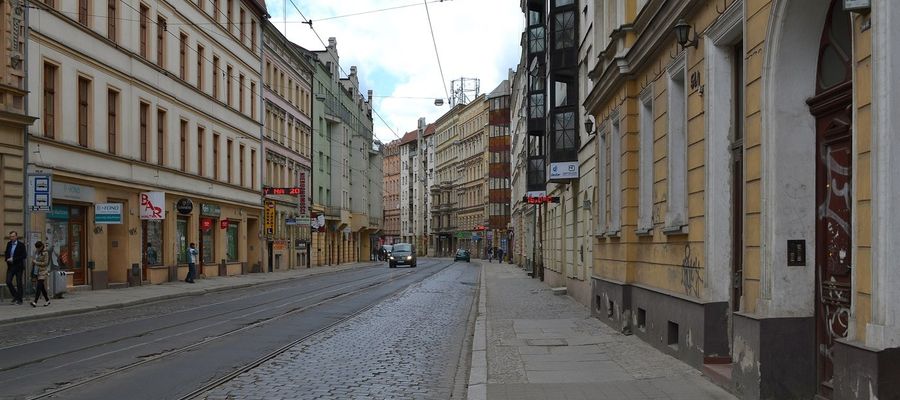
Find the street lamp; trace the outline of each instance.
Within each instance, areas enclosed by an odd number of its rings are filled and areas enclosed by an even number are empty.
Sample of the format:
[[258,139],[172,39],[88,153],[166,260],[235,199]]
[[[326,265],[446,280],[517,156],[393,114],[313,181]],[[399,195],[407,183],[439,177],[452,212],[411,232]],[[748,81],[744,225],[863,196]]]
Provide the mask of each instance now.
[[678,43],[681,47],[683,49],[687,47],[697,47],[698,43],[698,38],[695,30],[692,40],[689,36],[692,28],[684,19],[679,19],[673,29]]
[[584,126],[587,134],[591,135],[595,135],[594,128],[594,123],[590,115],[585,115],[584,118]]

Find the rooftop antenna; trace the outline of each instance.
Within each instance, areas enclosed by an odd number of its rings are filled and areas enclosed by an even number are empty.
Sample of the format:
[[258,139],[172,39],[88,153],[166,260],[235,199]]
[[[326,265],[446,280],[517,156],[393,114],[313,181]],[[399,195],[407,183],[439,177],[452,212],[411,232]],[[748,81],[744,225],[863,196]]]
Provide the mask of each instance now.
[[468,78],[462,77],[451,82],[451,93],[450,106],[453,107],[457,105],[464,105],[475,99],[480,93],[480,79],[476,78]]

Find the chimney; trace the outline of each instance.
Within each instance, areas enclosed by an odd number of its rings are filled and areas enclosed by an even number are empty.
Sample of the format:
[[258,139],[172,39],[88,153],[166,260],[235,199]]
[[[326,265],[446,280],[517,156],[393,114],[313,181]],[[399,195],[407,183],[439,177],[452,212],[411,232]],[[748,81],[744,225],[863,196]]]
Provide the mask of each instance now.
[[369,89],[367,93],[367,101],[371,103],[373,96],[373,90]]
[[353,76],[357,74],[357,67],[355,66],[351,66],[350,69],[350,75]]
[[328,46],[329,48],[333,48],[336,47],[336,38],[334,37],[329,37],[328,41],[329,45]]

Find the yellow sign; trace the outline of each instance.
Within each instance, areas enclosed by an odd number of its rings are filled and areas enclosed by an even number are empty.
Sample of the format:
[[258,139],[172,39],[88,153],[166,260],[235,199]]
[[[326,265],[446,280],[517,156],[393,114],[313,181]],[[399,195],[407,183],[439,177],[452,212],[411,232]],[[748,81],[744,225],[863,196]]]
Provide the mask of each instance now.
[[270,237],[275,234],[276,214],[276,205],[274,200],[265,200],[264,207],[264,225],[265,235]]

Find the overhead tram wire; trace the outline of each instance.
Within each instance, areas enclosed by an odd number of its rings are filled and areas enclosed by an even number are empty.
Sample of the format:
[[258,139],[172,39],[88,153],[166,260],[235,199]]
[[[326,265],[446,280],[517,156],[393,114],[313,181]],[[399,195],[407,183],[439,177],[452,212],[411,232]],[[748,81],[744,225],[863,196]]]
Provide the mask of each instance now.
[[[313,25],[313,21],[308,19],[299,8],[293,0],[288,0],[291,4],[304,20],[306,25],[307,24],[325,49],[328,48],[321,36],[315,29]],[[371,102],[372,110],[381,121],[394,135],[398,139],[402,140],[402,137],[398,134],[396,130],[387,123],[374,106],[374,101]],[[343,67],[338,63],[339,68],[343,74],[349,76],[349,75]],[[359,96],[362,96],[361,92]]]
[[441,77],[442,83],[448,103],[450,100],[449,92],[446,85],[446,81],[442,67],[441,63],[434,33],[433,26],[431,19],[427,0],[423,0],[425,7],[427,18],[432,39],[439,69]]

